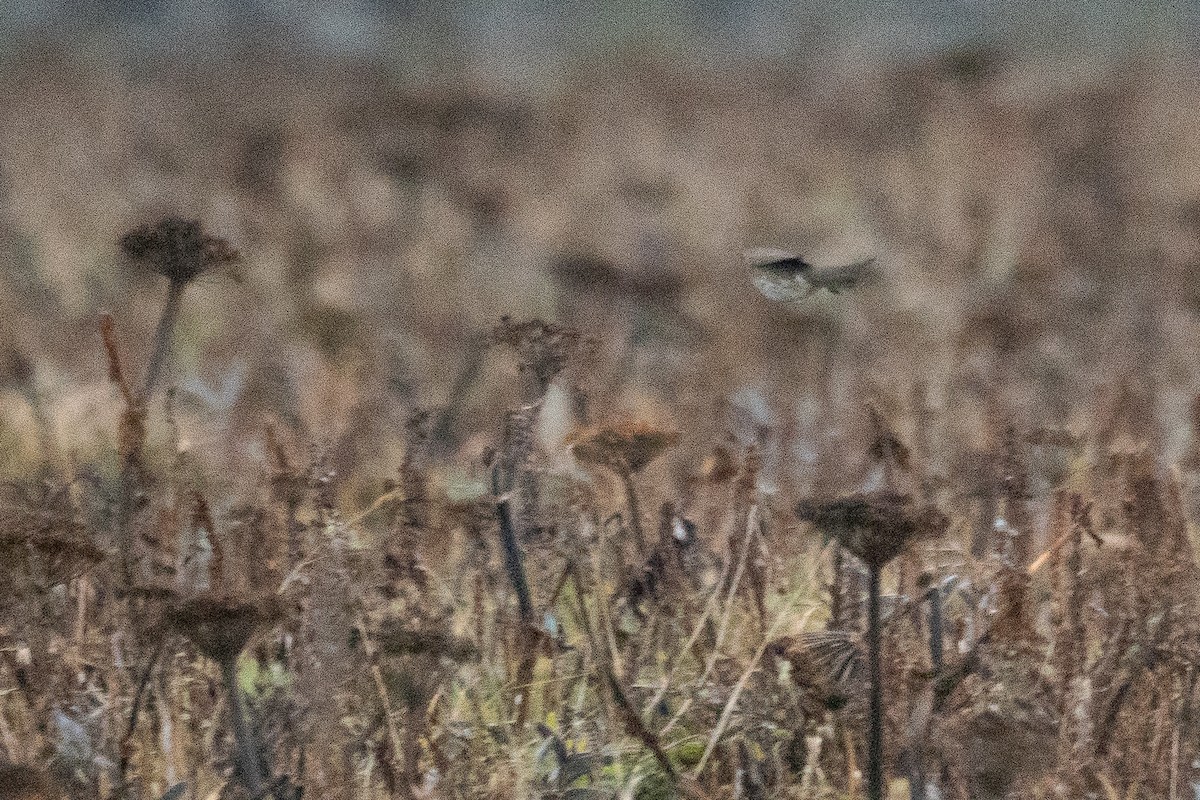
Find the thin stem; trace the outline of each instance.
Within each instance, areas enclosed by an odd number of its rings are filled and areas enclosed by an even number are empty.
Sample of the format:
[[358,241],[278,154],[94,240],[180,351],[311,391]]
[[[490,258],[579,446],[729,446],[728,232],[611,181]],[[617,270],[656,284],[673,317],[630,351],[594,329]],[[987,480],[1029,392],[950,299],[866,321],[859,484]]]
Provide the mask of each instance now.
[[130,764],[128,756],[123,754],[130,752],[129,744],[135,735],[143,700],[155,666],[169,639],[164,637],[159,642],[151,654],[138,680],[131,706],[130,716],[127,724],[125,733],[121,741],[121,749],[120,771],[123,780],[128,780],[127,775]]
[[169,287],[165,304],[155,333],[152,353],[139,399],[139,403],[144,406],[148,403],[156,386],[160,374],[169,354],[181,304],[182,295],[186,284],[180,281],[171,281]]
[[[153,393],[172,342],[185,282],[171,281],[165,303],[154,338],[153,350],[142,389],[136,397],[126,390],[126,419],[135,429],[140,430],[144,413]],[[143,434],[139,433],[136,441],[122,444],[128,447],[122,468],[117,523],[121,562],[121,575],[126,587],[132,587],[139,576],[139,562],[136,538],[132,528],[139,475],[139,453]]]
[[505,567],[517,597],[521,621],[524,625],[533,624],[533,606],[523,561],[523,557],[514,527],[510,505],[508,499],[501,499],[496,504],[496,510],[504,556]]
[[869,581],[868,626],[868,651],[870,682],[869,722],[867,763],[868,773],[868,800],[883,800],[882,683],[880,661],[881,635],[880,630],[880,567],[871,565]]
[[228,662],[221,665],[222,674],[228,698],[231,719],[235,740],[238,768],[244,783],[252,798],[261,798],[264,793],[264,779],[259,759],[259,751],[254,739],[253,733],[246,718],[246,707],[238,683],[236,657]]
[[630,525],[640,555],[647,555],[647,546],[641,520],[640,507],[637,497],[636,488],[633,483],[632,474],[626,469],[622,469],[617,472],[621,479],[625,493],[630,517]]
[[929,610],[928,622],[929,626],[929,642],[932,667],[936,673],[941,673],[944,665],[943,623],[942,616],[941,593],[940,588],[936,586],[929,590],[928,594]]
[[[940,680],[944,675],[944,656],[941,590],[936,584],[926,592],[929,608],[928,624],[929,628],[929,643],[931,663],[936,676]],[[924,756],[927,727],[922,727],[909,743],[910,759],[910,800],[927,800],[927,778],[924,760]]]

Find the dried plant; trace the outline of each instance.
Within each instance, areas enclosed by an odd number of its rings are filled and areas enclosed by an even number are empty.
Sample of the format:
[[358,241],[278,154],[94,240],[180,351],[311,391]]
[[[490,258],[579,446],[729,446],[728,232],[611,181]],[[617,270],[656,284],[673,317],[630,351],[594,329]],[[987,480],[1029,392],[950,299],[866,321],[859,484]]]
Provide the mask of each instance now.
[[55,787],[49,775],[39,768],[28,764],[0,764],[0,799],[5,800],[52,800],[63,796]]
[[934,507],[915,509],[911,497],[885,491],[872,494],[861,494],[819,503],[807,501],[797,506],[796,513],[800,519],[808,521],[863,562],[869,569],[867,642],[870,695],[867,766],[868,796],[872,800],[882,800],[884,791],[883,700],[881,657],[880,585],[882,569],[900,554],[906,545],[917,537],[941,535],[947,526],[948,519]]
[[[852,82],[811,62],[735,64],[702,75],[650,54],[581,67],[549,91],[507,94],[472,83],[409,84],[361,58],[314,55],[301,69],[244,55],[190,62],[186,79],[171,69],[83,80],[92,64],[45,44],[47,57],[18,47],[4,59],[0,319],[0,796],[126,799],[199,797],[640,800],[685,796],[840,800],[906,790],[909,798],[1183,798],[1200,786],[1200,660],[1194,520],[1199,500],[1195,370],[1200,204],[1195,187],[1192,65],[1152,59],[1050,82],[1045,64],[977,48],[857,71]],[[209,297],[197,290],[209,276],[236,275],[238,252],[196,220],[165,216],[103,246],[132,201],[167,196],[225,219],[256,262],[258,285]],[[864,291],[875,264],[819,269],[865,247],[886,262],[886,291]],[[758,252],[748,268],[731,247],[800,238],[813,257]],[[79,346],[102,307],[99,348]],[[229,89],[263,84],[253,103]],[[125,337],[152,328],[141,349]]]
[[643,529],[640,506],[633,477],[677,442],[679,437],[677,432],[659,428],[646,422],[634,421],[607,427],[577,431],[567,440],[577,459],[584,463],[605,467],[613,471],[621,481],[629,513],[629,522],[639,553],[646,554],[648,546]]
[[155,335],[152,354],[138,398],[140,406],[147,403],[157,384],[159,374],[166,361],[179,314],[183,292],[187,286],[204,275],[218,269],[227,269],[240,261],[240,254],[227,241],[207,234],[199,221],[166,216],[156,222],[131,230],[120,239],[120,248],[129,259],[168,279],[168,293]]

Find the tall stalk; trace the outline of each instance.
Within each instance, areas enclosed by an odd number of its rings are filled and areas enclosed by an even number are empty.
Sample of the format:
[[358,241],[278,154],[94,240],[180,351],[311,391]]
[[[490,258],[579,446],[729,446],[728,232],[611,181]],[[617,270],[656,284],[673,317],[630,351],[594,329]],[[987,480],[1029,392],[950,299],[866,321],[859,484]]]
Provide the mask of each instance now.
[[880,613],[880,567],[872,565],[869,571],[868,621],[868,652],[870,684],[867,779],[869,800],[883,800],[883,742],[882,681],[880,661],[881,638]]
[[154,336],[152,352],[141,387],[135,393],[122,378],[114,342],[106,335],[105,345],[109,351],[111,376],[121,387],[126,404],[122,425],[122,464],[116,534],[119,546],[122,577],[128,587],[136,581],[138,563],[136,541],[132,524],[137,501],[141,445],[145,437],[144,424],[147,408],[157,388],[173,342],[184,291],[187,285],[210,271],[237,264],[240,254],[224,240],[207,234],[199,221],[167,216],[154,223],[134,229],[121,238],[120,247],[127,258],[168,279],[168,291]]
[[220,665],[229,705],[231,721],[235,742],[237,765],[245,786],[254,799],[264,797],[265,781],[259,760],[259,749],[252,729],[247,718],[245,702],[238,684],[236,658]]
[[915,508],[911,496],[889,491],[861,493],[821,503],[802,501],[796,508],[797,517],[813,524],[863,562],[869,571],[867,644],[870,685],[867,762],[868,800],[884,800],[883,704],[881,653],[880,588],[882,570],[902,552],[907,542],[919,536],[935,536],[944,533],[949,524],[948,518],[932,506]]
[[147,369],[138,403],[144,408],[148,403],[156,387],[162,369],[166,362],[173,341],[183,294],[186,283],[172,279],[169,284],[166,300],[154,335],[152,355]]

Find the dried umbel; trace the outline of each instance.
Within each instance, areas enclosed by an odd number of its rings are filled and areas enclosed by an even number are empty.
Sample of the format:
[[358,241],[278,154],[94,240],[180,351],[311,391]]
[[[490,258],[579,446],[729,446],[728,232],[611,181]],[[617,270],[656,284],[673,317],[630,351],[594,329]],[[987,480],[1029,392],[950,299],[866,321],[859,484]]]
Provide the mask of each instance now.
[[635,299],[659,305],[676,303],[685,285],[679,276],[665,271],[633,270],[625,269],[602,257],[583,254],[569,254],[561,257],[551,264],[550,271],[566,293],[572,297],[590,294],[601,299]]
[[166,617],[172,627],[191,641],[201,653],[221,665],[233,663],[244,648],[255,629],[268,615],[259,605],[234,597],[210,596],[199,596],[180,602],[168,611]]
[[1010,796],[1011,789],[1021,780],[1036,777],[1050,768],[1054,763],[1057,724],[1048,714],[1032,705],[1012,702],[1002,706],[993,704],[987,708],[972,710],[960,724],[951,728],[962,749],[963,768],[970,780],[974,797],[999,799]]
[[49,776],[42,770],[27,764],[0,764],[0,800],[49,800],[63,797],[62,793],[57,790]]
[[911,496],[894,492],[883,491],[856,494],[826,502],[804,501],[797,505],[796,514],[801,520],[810,521],[828,537],[833,539],[872,569],[879,569],[899,555],[910,541],[918,537],[940,535],[948,525],[948,519],[934,507],[915,509]]
[[576,458],[584,463],[608,468],[618,475],[625,492],[631,531],[640,553],[647,554],[647,542],[642,528],[639,504],[632,476],[676,443],[678,436],[677,432],[660,429],[644,423],[632,423],[577,432],[567,440]]
[[867,793],[868,800],[884,800],[883,701],[881,655],[880,586],[882,569],[902,551],[908,542],[922,535],[940,535],[948,525],[948,519],[933,507],[914,509],[911,496],[889,491],[855,494],[855,495],[821,503],[804,502],[796,508],[797,517],[809,521],[866,564],[869,570],[868,599],[868,631],[867,642],[870,689],[868,714]]
[[66,487],[14,485],[8,485],[8,499],[0,502],[0,576],[8,577],[11,586],[13,578],[19,571],[35,588],[44,589],[71,581],[104,559],[105,553],[90,538],[88,530],[71,504]]
[[177,284],[187,284],[216,269],[231,266],[240,261],[240,253],[225,240],[206,233],[199,221],[167,216],[152,224],[141,226],[125,234],[120,241],[121,251],[132,260],[147,267]]
[[262,758],[262,748],[249,721],[237,674],[237,660],[258,625],[273,616],[276,609],[273,604],[256,604],[246,598],[216,595],[200,595],[173,605],[166,613],[167,623],[191,641],[201,653],[216,662],[220,667],[228,701],[236,748],[237,768],[241,781],[252,797],[262,797],[269,772]]
[[389,619],[381,627],[378,638],[381,651],[388,655],[397,656],[429,656],[435,658],[444,658],[454,662],[475,661],[479,656],[479,652],[474,643],[467,639],[455,635],[449,630],[428,625],[408,624],[399,620]]
[[678,441],[680,435],[677,431],[661,429],[644,422],[632,422],[602,428],[580,431],[571,436],[569,442],[576,457],[582,462],[606,467],[620,473],[637,473]]
[[580,350],[581,336],[576,329],[537,319],[517,323],[506,315],[492,332],[493,342],[511,347],[517,352],[521,370],[533,376],[541,393],[545,392],[551,382],[567,365],[572,357]]

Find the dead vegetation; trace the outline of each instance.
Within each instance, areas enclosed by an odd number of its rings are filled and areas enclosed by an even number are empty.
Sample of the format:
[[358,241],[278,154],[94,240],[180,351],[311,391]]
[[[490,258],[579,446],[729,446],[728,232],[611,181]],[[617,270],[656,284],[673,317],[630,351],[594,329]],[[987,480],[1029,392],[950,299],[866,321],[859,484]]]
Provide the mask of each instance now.
[[[342,76],[254,63],[263,103],[220,89],[225,75],[101,78],[79,67],[33,78],[37,64],[9,64],[0,137],[7,153],[0,235],[4,421],[0,428],[0,798],[748,798],[1184,798],[1198,787],[1197,469],[1197,271],[1200,243],[1195,87],[1185,64],[1136,64],[1089,80],[982,51],[817,84],[813,75],[758,68],[717,76],[640,62],[582,72],[560,96],[530,100],[475,88],[406,89],[364,66]],[[748,244],[809,242],[821,264],[878,254],[878,282],[788,308],[759,297],[736,255]],[[208,279],[237,263],[242,282]],[[77,153],[69,187],[59,155]]]

